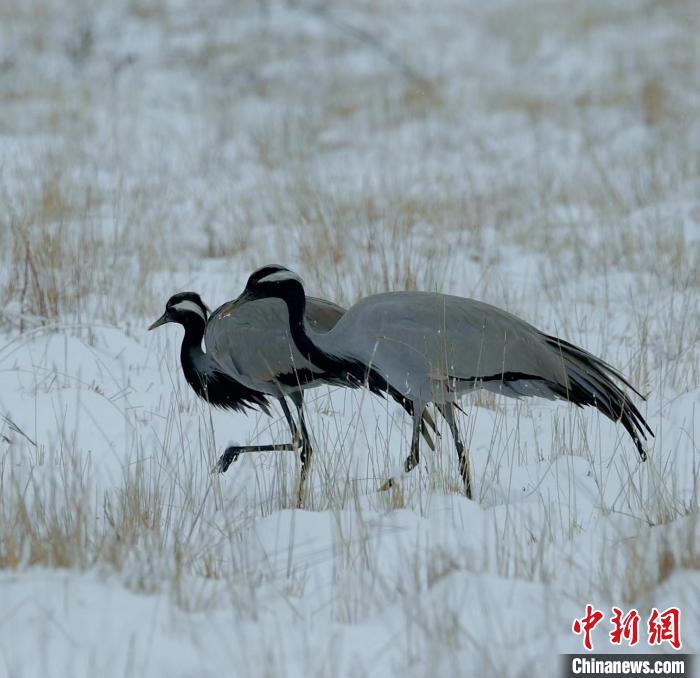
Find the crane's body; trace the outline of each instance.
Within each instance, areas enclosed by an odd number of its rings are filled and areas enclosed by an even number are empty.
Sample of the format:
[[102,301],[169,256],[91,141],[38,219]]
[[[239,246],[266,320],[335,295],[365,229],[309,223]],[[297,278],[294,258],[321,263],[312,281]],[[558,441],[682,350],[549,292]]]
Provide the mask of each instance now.
[[[295,346],[290,334],[285,303],[277,299],[266,299],[256,303],[234,308],[233,302],[227,302],[214,311],[211,315],[205,329],[205,341],[209,354],[228,373],[234,375],[240,383],[261,393],[279,398],[325,383],[333,383],[333,377],[318,369],[301,355]],[[329,301],[311,297],[307,299],[305,321],[315,332],[322,333],[332,328],[342,316],[345,309]]]
[[[171,322],[181,324],[185,330],[181,350],[181,363],[186,380],[197,394],[213,406],[240,411],[257,408],[270,415],[268,395],[277,398],[291,430],[294,443],[276,445],[230,446],[215,465],[215,471],[224,472],[242,452],[291,450],[301,443],[302,474],[297,501],[302,501],[307,469],[312,450],[303,412],[303,389],[321,385],[323,375],[307,363],[297,372],[293,344],[288,334],[283,304],[274,301],[233,314],[227,312],[227,303],[211,314],[197,293],[185,292],[173,295],[166,304],[166,311],[149,329]],[[320,332],[331,328],[343,313],[343,308],[326,300],[310,299],[306,310],[308,324]],[[285,400],[288,395],[297,408],[300,430],[298,429]],[[219,350],[210,351],[210,341]],[[206,353],[202,347],[203,338],[207,347]]]
[[295,273],[280,268],[275,272],[260,276],[253,275],[242,295],[233,304],[238,308],[270,298],[285,301],[290,333],[300,355],[318,370],[349,382],[365,381],[374,390],[383,389],[398,395],[413,405],[414,429],[411,451],[405,465],[409,471],[418,461],[418,422],[428,403],[434,403],[445,417],[455,438],[467,494],[471,493],[468,460],[455,423],[455,402],[467,391],[483,387],[511,397],[537,396],[552,399],[563,399],[580,406],[591,405],[613,420],[621,422],[634,441],[642,460],[647,459],[644,444],[647,432],[652,433],[640,412],[612,378],[630,385],[616,370],[588,352],[558,338],[544,334],[525,321],[506,311],[479,301],[450,295],[421,292],[393,292],[366,297],[350,308],[331,330],[320,334],[304,320],[305,297],[302,281]]

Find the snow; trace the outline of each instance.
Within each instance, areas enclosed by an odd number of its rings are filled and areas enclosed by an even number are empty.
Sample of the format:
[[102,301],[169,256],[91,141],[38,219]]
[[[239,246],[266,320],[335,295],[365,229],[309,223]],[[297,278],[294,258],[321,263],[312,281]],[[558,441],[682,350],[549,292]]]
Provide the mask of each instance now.
[[[0,262],[0,660],[0,677],[59,676],[553,675],[560,653],[582,651],[571,625],[590,602],[610,615],[610,608],[681,608],[684,651],[700,651],[700,523],[697,518],[700,424],[700,100],[695,86],[700,72],[691,1],[642,7],[630,0],[600,4],[542,3],[531,10],[516,2],[257,3],[116,1],[72,8],[47,0],[32,10],[19,2],[0,10]],[[289,442],[284,417],[212,411],[191,392],[179,368],[180,327],[145,331],[174,291],[196,289],[211,307],[237,295],[254,267],[275,260],[302,274],[310,292],[350,304],[364,293],[415,286],[485,299],[596,353],[620,369],[650,399],[640,408],[656,434],[644,465],[624,431],[595,412],[539,400],[512,401],[482,393],[464,401],[460,425],[471,454],[475,501],[463,497],[450,432],[443,426],[436,453],[422,447],[421,464],[389,493],[377,491],[407,455],[410,424],[400,407],[362,391],[322,388],[307,393],[308,424],[315,442],[310,494],[302,510],[293,506],[300,465],[292,452],[243,455],[222,477],[208,474],[227,443]],[[605,623],[593,633],[596,651],[612,650]]]

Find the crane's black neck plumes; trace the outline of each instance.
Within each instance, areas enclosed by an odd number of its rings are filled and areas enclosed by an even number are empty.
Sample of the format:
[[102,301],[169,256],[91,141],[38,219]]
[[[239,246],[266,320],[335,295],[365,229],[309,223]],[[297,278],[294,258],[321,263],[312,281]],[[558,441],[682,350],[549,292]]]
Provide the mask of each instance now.
[[239,411],[258,407],[269,416],[270,412],[268,401],[264,394],[249,388],[224,372],[215,360],[201,348],[205,329],[205,320],[193,317],[187,319],[187,323],[182,323],[185,331],[181,349],[181,362],[185,378],[197,395],[213,406]]
[[347,362],[338,357],[329,354],[317,346],[309,336],[305,324],[306,300],[305,292],[301,284],[294,281],[287,284],[280,296],[285,303],[288,310],[291,335],[299,352],[314,365],[327,373],[340,375],[350,371]]
[[[407,410],[409,414],[413,414],[413,404],[385,379],[387,378],[371,367],[356,359],[331,354],[315,343],[313,336],[308,334],[305,321],[306,307],[306,296],[301,282],[288,279],[271,294],[266,294],[262,296],[275,296],[285,302],[288,312],[291,336],[299,352],[312,364],[334,380],[343,381],[350,387],[357,387],[364,384],[375,394],[386,393]],[[332,338],[337,326],[322,335],[324,342]],[[250,297],[257,298],[254,289],[250,291]]]
[[198,348],[201,353],[202,351],[202,342],[205,330],[205,321],[198,318],[188,319],[187,323],[183,325],[185,332],[183,340],[182,348],[183,352],[187,348]]
[[207,399],[206,390],[207,375],[205,369],[204,352],[202,348],[202,342],[204,334],[205,324],[203,320],[193,318],[183,325],[185,332],[181,348],[181,362],[186,379],[198,395]]
[[[294,342],[300,353],[315,366],[327,374],[344,381],[349,385],[355,387],[365,383],[374,394],[387,393],[402,406],[407,407],[407,402],[401,393],[387,382],[385,377],[369,366],[356,359],[347,358],[331,354],[319,347],[309,335],[305,324],[306,298],[303,287],[300,283],[293,281],[286,284],[280,296],[287,306],[289,316],[290,330]],[[331,337],[336,328],[323,335],[325,339]]]

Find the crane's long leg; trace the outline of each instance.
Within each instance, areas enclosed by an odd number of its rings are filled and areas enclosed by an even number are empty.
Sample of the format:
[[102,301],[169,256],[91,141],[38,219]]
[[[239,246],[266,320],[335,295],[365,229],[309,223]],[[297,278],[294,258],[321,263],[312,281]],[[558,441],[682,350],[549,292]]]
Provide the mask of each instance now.
[[300,453],[301,467],[301,473],[297,497],[297,506],[300,508],[305,497],[305,491],[306,481],[309,471],[311,459],[313,451],[308,431],[306,427],[303,406],[303,391],[299,390],[291,393],[290,397],[297,409],[301,434],[301,449]]
[[300,442],[300,438],[299,431],[295,422],[293,418],[290,410],[284,397],[280,397],[278,400],[292,434],[292,440],[294,445],[298,446]]
[[407,473],[411,471],[419,462],[420,456],[420,433],[427,434],[424,424],[423,419],[424,412],[419,412],[414,414],[413,423],[413,432],[410,452],[404,463],[404,471]]
[[[435,451],[435,445],[429,431],[429,426],[435,433],[439,437],[434,420],[426,407],[423,411],[420,427],[421,434],[431,450]],[[404,462],[404,472],[407,473],[413,470],[418,464],[420,460],[420,454],[419,447],[412,444],[410,452]],[[414,423],[415,426],[415,418]]]
[[453,436],[458,455],[460,471],[463,481],[467,498],[472,499],[471,478],[471,474],[468,453],[463,444],[460,437],[454,414],[455,406],[449,403],[435,404],[447,422]]
[[[422,412],[421,429],[421,434],[430,449],[433,451],[435,450],[435,444],[430,432],[431,430],[438,438],[439,436],[435,421],[426,407]],[[414,449],[412,445],[411,451],[404,462],[404,471],[408,474],[419,462],[420,458],[419,449]],[[414,405],[409,401],[404,401],[403,406],[406,411],[413,417],[413,409]],[[391,479],[385,482],[394,483]]]
[[292,444],[286,444],[251,445],[243,446],[230,446],[226,449],[212,469],[211,473],[222,473],[226,472],[232,463],[236,461],[241,454],[251,452],[278,451],[295,451],[303,441],[299,435],[299,431],[293,418],[290,410],[284,398],[280,397],[278,400],[292,434]]
[[421,432],[426,442],[431,450],[435,450],[434,442],[430,434],[431,430],[439,439],[440,435],[437,429],[436,424],[432,416],[427,408],[424,408],[421,427]]
[[[419,411],[414,413],[413,418],[413,428],[410,452],[404,463],[404,471],[408,474],[419,462],[419,453],[421,433],[423,432],[423,422],[424,408]],[[395,483],[394,478],[389,478],[380,486],[379,491],[385,491],[392,487]]]
[[259,445],[237,446],[228,446],[211,471],[212,474],[217,473],[222,473],[226,472],[231,464],[236,461],[241,454],[251,452],[280,451],[294,451],[298,448],[298,444],[277,444]]

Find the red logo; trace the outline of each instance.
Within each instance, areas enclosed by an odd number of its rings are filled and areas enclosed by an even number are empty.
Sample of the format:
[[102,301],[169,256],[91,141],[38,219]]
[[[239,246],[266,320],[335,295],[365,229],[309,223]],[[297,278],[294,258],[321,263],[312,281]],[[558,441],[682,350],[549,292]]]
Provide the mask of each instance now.
[[609,634],[611,643],[619,645],[623,638],[628,642],[628,645],[633,646],[639,642],[639,628],[640,616],[636,609],[631,609],[623,618],[623,612],[620,608],[614,607],[612,609],[613,615],[610,620],[613,627]]
[[574,619],[572,627],[573,632],[578,635],[584,633],[584,638],[583,642],[584,646],[587,650],[592,651],[593,647],[590,635],[593,630],[600,622],[604,617],[604,613],[594,609],[592,605],[587,604],[586,609],[586,616]]
[[[671,607],[661,613],[657,608],[653,608],[647,621],[648,645],[653,646],[668,642],[674,649],[679,650],[682,645],[680,633],[680,610],[676,607]],[[636,646],[639,641],[640,614],[635,608],[631,609],[625,614],[623,610],[617,607],[612,607],[612,615],[610,619],[611,629],[609,633],[610,643],[618,645],[622,644],[623,640],[630,646]],[[594,608],[591,604],[587,604],[584,617],[574,619],[572,626],[573,632],[578,635],[583,635],[583,644],[586,650],[593,651],[591,633],[606,616],[603,612]]]
[[677,650],[681,648],[680,631],[680,612],[679,608],[673,607],[669,608],[663,612],[654,607],[647,622],[648,634],[648,645],[660,645],[665,642],[669,642],[673,648]]

